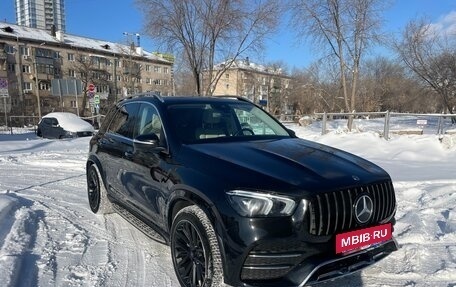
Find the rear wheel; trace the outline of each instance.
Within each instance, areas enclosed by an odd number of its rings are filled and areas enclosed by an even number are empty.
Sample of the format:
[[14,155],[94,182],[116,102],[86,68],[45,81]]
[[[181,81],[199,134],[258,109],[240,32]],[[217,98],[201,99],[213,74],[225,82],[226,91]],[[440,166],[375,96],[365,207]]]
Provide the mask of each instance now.
[[96,165],[92,164],[87,171],[87,182],[88,198],[90,207],[92,212],[100,214],[105,214],[113,212],[111,203],[108,198],[106,189],[102,180],[101,181],[101,176],[99,171]]
[[211,287],[222,286],[223,280],[223,271],[219,245],[212,225],[204,211],[197,206],[193,205],[184,208],[178,213],[173,221],[171,232],[171,249],[174,267],[177,276],[181,286],[188,287]]

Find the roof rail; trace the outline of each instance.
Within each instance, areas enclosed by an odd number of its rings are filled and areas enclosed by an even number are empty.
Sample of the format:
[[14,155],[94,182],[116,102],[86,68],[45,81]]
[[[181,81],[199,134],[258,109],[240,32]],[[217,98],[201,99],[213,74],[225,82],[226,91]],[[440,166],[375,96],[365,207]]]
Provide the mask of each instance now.
[[131,99],[133,98],[144,97],[154,97],[158,100],[163,103],[164,101],[162,97],[158,94],[154,92],[145,92],[141,93],[135,94],[121,100]]
[[227,95],[223,95],[221,96],[213,96],[215,97],[224,98],[233,99],[237,99],[237,100],[251,103],[253,102],[248,99],[244,97],[240,96],[233,96]]

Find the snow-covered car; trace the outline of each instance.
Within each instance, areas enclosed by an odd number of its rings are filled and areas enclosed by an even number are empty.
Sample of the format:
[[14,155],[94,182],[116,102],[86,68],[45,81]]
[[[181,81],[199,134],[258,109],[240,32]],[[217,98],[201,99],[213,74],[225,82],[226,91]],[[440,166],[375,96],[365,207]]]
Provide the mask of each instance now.
[[43,116],[41,120],[38,125],[37,134],[39,137],[48,138],[55,138],[59,139],[64,138],[79,137],[88,136],[92,136],[94,132],[94,127],[90,124],[80,118],[76,115],[72,113],[64,112],[54,112]]

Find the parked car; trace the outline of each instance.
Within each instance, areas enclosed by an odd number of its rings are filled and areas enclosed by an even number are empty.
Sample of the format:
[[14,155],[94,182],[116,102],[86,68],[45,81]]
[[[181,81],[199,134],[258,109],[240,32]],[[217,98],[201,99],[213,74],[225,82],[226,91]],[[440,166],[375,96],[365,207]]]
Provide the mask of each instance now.
[[357,271],[386,257],[399,247],[392,235],[396,209],[395,193],[390,176],[381,168],[357,156],[320,144],[299,138],[260,107],[242,98],[208,97],[163,97],[144,94],[120,101],[109,111],[98,132],[91,140],[86,169],[89,206],[93,212],[101,214],[117,212],[149,236],[170,246],[176,274],[181,286],[221,286],[222,282],[235,286],[297,286],[329,280]]
[[90,124],[80,118],[76,115],[72,113],[64,112],[54,112],[43,116],[38,125],[37,131],[37,135],[44,138],[58,138],[56,139],[88,136],[92,136],[94,133],[94,127]]

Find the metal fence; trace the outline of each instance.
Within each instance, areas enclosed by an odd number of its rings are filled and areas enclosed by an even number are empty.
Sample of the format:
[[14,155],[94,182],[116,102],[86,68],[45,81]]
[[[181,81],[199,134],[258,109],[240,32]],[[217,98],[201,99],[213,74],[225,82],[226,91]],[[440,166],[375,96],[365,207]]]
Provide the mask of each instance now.
[[[456,129],[456,125],[453,123],[456,119],[456,114],[430,114],[408,113],[398,113],[386,111],[387,112],[364,112],[342,113],[314,113],[315,117],[322,122],[321,127],[321,133],[324,134],[328,132],[328,121],[335,120],[342,121],[348,123],[349,118],[352,117],[355,122],[358,119],[371,121],[371,126],[377,129],[387,141],[390,137],[390,134],[417,134],[434,133],[438,135],[441,135],[447,132],[452,132],[451,129]],[[416,127],[413,129],[409,129],[412,127]]]
[[4,128],[8,130],[12,135],[14,130],[20,131],[21,133],[26,132],[36,132],[37,125],[40,119],[38,116],[11,116],[10,115],[8,125]]

